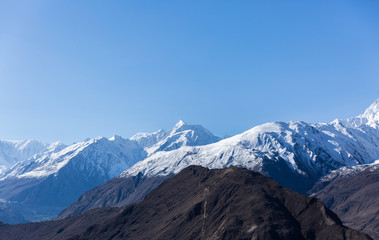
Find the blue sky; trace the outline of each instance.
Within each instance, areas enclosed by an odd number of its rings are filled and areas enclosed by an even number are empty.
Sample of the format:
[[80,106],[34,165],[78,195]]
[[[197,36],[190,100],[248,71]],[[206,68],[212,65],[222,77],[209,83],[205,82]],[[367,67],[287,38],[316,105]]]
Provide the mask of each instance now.
[[35,139],[49,142],[59,140],[67,144],[89,137],[119,135],[129,137],[139,131],[154,131],[160,128],[169,129],[180,119],[192,124],[201,124],[220,136],[237,134],[259,124],[274,121],[301,120],[311,122],[325,122],[361,114],[379,95],[379,2],[374,0],[358,1],[173,1],[35,1],[0,1],[0,139]]

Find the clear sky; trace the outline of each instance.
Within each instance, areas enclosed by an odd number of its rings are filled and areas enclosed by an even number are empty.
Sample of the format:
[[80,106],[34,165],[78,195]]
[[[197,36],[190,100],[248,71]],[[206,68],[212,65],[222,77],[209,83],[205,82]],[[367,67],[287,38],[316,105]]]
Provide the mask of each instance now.
[[302,0],[242,1],[201,0],[181,1],[123,1],[69,0],[63,1],[45,0],[8,1],[0,0],[0,139],[35,139],[48,142],[60,140],[67,144],[89,137],[118,135],[129,137],[137,132],[151,132],[161,128],[170,129],[180,118],[191,124],[201,124],[219,136],[232,135],[245,131],[256,125],[273,121],[301,120],[311,122],[328,122],[338,118],[352,117],[363,112],[379,95],[379,0],[307,1]]

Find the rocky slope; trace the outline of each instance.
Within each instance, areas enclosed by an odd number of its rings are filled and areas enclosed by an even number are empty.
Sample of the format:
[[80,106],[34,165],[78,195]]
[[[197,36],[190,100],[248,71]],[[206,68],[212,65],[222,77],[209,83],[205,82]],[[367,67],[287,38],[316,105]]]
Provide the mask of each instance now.
[[[141,202],[127,206],[121,213],[109,219],[102,218],[89,219],[88,215],[101,209],[93,210],[81,215],[70,218],[52,222],[11,226],[7,225],[0,225],[0,238],[16,236],[20,239],[148,239],[315,239],[371,239],[370,237],[342,225],[337,216],[322,204],[321,200],[307,197],[288,189],[282,187],[276,182],[269,178],[257,173],[245,169],[233,167],[217,170],[211,170],[197,166],[190,166],[155,189]],[[60,225],[65,227],[58,228],[53,226]],[[82,230],[80,234],[78,228]]]
[[114,178],[103,184],[82,194],[81,196],[68,207],[63,210],[57,217],[57,219],[62,219],[76,215],[96,208],[113,206],[114,207],[124,207],[132,203],[140,201],[150,192],[170,177],[168,176],[145,177],[141,175],[125,178]]
[[345,225],[366,233],[373,237],[375,239],[379,239],[379,160],[371,164],[349,167],[344,167],[334,171],[320,180],[313,188],[314,195],[313,196],[319,198],[331,209],[339,216]]

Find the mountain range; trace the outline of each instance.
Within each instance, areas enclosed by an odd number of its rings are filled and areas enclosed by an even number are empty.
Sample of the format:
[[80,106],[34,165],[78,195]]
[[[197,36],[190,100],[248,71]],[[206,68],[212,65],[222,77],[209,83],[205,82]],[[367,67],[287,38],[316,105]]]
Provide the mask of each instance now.
[[210,168],[223,168],[229,166],[239,166],[260,172],[275,179],[284,186],[302,193],[309,192],[317,181],[332,171],[344,166],[355,166],[370,163],[379,158],[379,123],[378,119],[379,111],[379,100],[377,100],[360,116],[344,120],[336,120],[330,123],[319,123],[313,124],[302,122],[277,122],[264,124],[253,128],[241,134],[208,145],[189,147],[183,147],[172,151],[158,152],[137,163],[112,180],[85,193],[59,215],[59,219],[69,216],[94,208],[108,206],[123,207],[133,202],[142,200],[145,194],[165,180],[189,165],[199,165]]
[[66,146],[55,144],[55,148],[39,148],[43,151],[29,158],[18,162],[4,172],[0,177],[0,210],[0,221],[11,223],[46,220],[53,218],[76,199],[84,192],[106,182],[137,162],[158,151],[166,151],[189,145],[212,143],[220,139],[201,126],[187,124],[180,120],[168,133],[163,130],[150,134],[138,134],[129,139],[125,139],[119,136],[114,136],[108,139],[103,137],[92,139]]
[[[349,224],[348,216],[343,216],[344,211],[338,211],[333,203],[339,193],[332,191],[333,187],[327,188],[343,175],[345,179],[353,179],[351,174],[342,174],[342,172],[371,172],[359,170],[376,164],[375,160],[379,159],[379,98],[359,116],[343,120],[337,119],[330,123],[308,123],[299,121],[266,123],[229,138],[221,139],[199,125],[189,125],[180,120],[170,131],[159,130],[153,133],[139,133],[129,139],[116,136],[109,138],[98,138],[51,150],[42,150],[31,157],[27,156],[10,167],[10,160],[0,176],[1,221],[10,223],[41,220],[54,218],[60,212],[58,218],[63,219],[99,207],[125,207],[132,203],[140,201],[151,191],[190,165],[197,165],[213,169],[218,169],[235,166],[257,171],[276,180],[283,186],[304,194],[309,193],[321,198]],[[366,226],[350,225],[371,233],[377,221],[365,218],[361,223]],[[330,201],[323,197],[329,194],[334,199]],[[374,201],[372,209],[379,209]]]
[[[344,120],[336,120],[330,123],[318,123],[314,124],[302,122],[277,122],[264,124],[253,128],[243,133],[215,143],[202,146],[186,147],[167,152],[159,152],[139,162],[132,167],[121,173],[119,177],[135,176],[140,173],[146,176],[163,176],[177,173],[182,169],[190,165],[199,165],[211,168],[221,168],[229,166],[239,166],[262,172],[278,181],[285,186],[300,192],[305,192],[310,189],[317,180],[334,170],[344,166],[352,166],[371,163],[379,158],[379,100],[377,100],[360,116]],[[298,184],[299,179],[303,179],[302,184]]]

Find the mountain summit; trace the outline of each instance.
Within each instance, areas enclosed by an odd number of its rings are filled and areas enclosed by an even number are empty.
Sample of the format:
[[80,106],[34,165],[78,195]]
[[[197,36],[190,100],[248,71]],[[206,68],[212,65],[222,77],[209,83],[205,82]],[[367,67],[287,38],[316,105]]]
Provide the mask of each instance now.
[[364,113],[356,117],[350,118],[345,120],[341,120],[343,121],[341,122],[350,127],[361,127],[368,126],[372,128],[378,128],[379,126],[379,98],[366,109]]
[[195,146],[204,145],[216,142],[221,140],[221,138],[214,135],[207,129],[200,125],[189,125],[182,120],[179,120],[172,129],[168,131],[160,130],[157,132],[151,134],[145,133],[139,133],[130,139],[144,144],[145,149],[149,156],[157,152],[164,151],[169,151],[174,150],[180,148],[184,146]]
[[31,158],[35,159],[39,157],[47,152],[56,152],[62,149],[66,146],[59,142],[57,142],[50,144],[44,143],[34,140],[11,141],[9,140],[0,140],[0,175],[5,173],[8,170],[14,165],[18,163],[26,161]]

